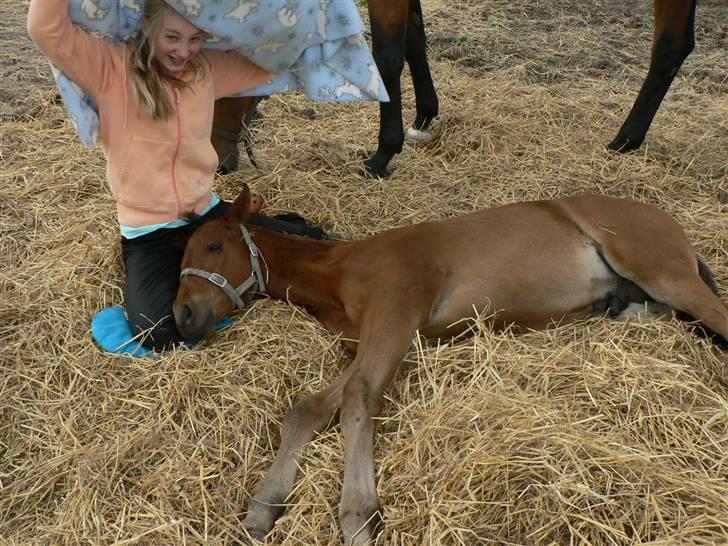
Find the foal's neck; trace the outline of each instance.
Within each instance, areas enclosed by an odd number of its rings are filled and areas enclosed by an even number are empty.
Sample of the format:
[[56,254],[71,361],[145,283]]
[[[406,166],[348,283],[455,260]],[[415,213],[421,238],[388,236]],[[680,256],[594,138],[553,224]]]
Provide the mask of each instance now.
[[266,277],[267,293],[272,297],[286,300],[310,308],[316,308],[333,303],[338,297],[339,262],[336,249],[349,243],[342,241],[318,240],[284,234],[262,228],[250,227],[253,240],[262,255],[263,273]]

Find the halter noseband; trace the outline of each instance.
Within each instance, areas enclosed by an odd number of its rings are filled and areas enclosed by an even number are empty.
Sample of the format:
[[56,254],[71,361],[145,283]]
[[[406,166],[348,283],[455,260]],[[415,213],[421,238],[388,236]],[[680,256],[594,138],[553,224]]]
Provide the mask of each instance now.
[[233,305],[233,310],[244,308],[244,303],[240,296],[253,286],[259,293],[264,293],[266,288],[259,260],[260,253],[253,241],[248,231],[242,223],[239,224],[241,232],[249,250],[252,269],[251,275],[235,289],[225,277],[215,272],[211,273],[201,269],[191,267],[183,269],[180,274],[180,282],[187,275],[199,276],[208,280],[223,290],[230,299]]

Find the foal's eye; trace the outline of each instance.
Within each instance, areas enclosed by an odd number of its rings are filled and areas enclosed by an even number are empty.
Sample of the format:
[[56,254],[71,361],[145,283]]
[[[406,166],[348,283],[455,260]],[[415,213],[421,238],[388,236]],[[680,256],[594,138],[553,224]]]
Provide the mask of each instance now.
[[223,243],[220,241],[214,241],[208,245],[208,251],[213,252],[219,252],[221,251],[223,247]]

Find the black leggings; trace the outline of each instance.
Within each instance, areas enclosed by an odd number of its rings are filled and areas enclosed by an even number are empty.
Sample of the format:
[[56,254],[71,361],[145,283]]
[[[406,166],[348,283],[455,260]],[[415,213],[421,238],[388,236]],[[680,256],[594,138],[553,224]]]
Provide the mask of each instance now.
[[[126,284],[125,295],[127,316],[135,336],[143,331],[142,346],[159,351],[167,349],[185,340],[177,330],[172,313],[172,307],[179,285],[180,266],[187,240],[196,228],[196,224],[177,228],[161,229],[140,237],[131,239],[121,238],[122,253],[126,271]],[[280,231],[322,239],[326,235],[318,228],[308,226],[303,218],[294,214],[282,215],[279,219],[257,214],[250,214],[249,223]],[[231,203],[222,201],[206,214],[204,218],[218,217],[223,215]]]

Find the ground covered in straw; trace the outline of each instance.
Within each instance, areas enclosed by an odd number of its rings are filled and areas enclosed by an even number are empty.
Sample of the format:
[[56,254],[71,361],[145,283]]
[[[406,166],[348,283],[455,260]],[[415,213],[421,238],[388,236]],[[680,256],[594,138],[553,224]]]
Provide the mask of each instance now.
[[[48,68],[24,34],[24,2],[0,3],[0,189],[0,542],[10,544],[231,544],[239,537],[246,499],[268,466],[277,445],[279,420],[295,400],[328,384],[351,360],[336,341],[300,309],[263,299],[236,315],[234,325],[194,350],[141,359],[103,354],[90,341],[89,318],[102,307],[123,303],[123,278],[113,206],[106,184],[101,153],[83,150],[54,94]],[[728,176],[728,65],[725,4],[720,0],[703,0],[698,9],[697,51],[686,61],[640,152],[618,157],[604,151],[631,105],[646,70],[652,25],[650,1],[530,2],[523,0],[423,0],[442,114],[434,125],[433,142],[409,147],[392,163],[393,175],[386,181],[364,180],[357,175],[362,156],[375,145],[378,105],[313,104],[295,95],[266,100],[253,136],[261,171],[248,166],[219,180],[218,192],[232,199],[244,180],[267,199],[267,211],[297,210],[344,237],[357,238],[388,228],[521,200],[594,192],[636,198],[670,211],[684,226],[728,297],[728,210],[719,197]],[[728,375],[725,358],[678,323],[588,321],[517,336],[479,331],[473,338],[452,344],[426,345],[417,341],[388,394],[375,450],[385,523],[380,544],[724,544],[728,533]],[[341,540],[336,519],[344,446],[337,426],[306,448],[300,482],[269,544],[332,544]],[[412,120],[413,90],[406,84],[407,119]]]

